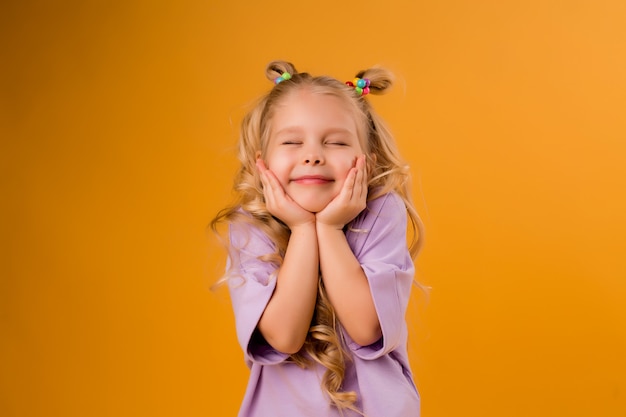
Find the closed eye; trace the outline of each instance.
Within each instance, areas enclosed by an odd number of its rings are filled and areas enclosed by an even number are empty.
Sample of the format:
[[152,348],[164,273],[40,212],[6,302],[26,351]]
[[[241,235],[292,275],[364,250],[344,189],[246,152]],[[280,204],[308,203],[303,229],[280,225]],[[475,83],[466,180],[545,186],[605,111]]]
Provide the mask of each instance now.
[[302,143],[302,142],[294,140],[287,140],[282,142],[283,145],[298,145]]

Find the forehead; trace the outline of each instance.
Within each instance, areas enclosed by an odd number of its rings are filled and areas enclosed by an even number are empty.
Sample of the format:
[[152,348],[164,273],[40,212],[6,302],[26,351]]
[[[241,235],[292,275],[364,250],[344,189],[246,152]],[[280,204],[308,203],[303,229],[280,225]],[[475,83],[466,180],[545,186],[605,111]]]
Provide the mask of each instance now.
[[348,99],[332,94],[312,91],[311,89],[299,89],[288,94],[275,103],[270,122],[271,135],[284,130],[304,129],[316,131],[325,129],[346,130],[356,135],[358,131],[359,114],[353,103]]

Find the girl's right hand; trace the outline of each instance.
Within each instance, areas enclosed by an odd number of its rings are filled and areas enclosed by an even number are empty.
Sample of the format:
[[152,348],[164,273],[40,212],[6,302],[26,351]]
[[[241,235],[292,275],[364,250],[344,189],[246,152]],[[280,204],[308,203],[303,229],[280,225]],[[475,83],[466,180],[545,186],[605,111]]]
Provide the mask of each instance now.
[[310,223],[315,224],[315,214],[306,210],[297,204],[290,196],[286,194],[282,186],[272,171],[265,166],[264,161],[259,158],[255,163],[259,171],[263,187],[263,191],[267,210],[274,216],[282,221],[291,229],[300,225]]

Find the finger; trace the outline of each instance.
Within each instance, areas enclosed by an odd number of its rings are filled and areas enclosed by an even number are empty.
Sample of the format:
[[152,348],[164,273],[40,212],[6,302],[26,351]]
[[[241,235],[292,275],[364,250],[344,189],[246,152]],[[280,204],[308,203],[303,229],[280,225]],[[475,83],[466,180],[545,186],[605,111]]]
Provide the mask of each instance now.
[[357,163],[358,172],[357,173],[357,178],[355,179],[356,197],[362,200],[363,196],[367,194],[367,179],[365,159],[365,155],[361,155]]
[[265,173],[267,172],[267,169],[262,159],[258,158],[257,157],[256,163],[256,167],[259,174],[259,177],[261,181],[264,191],[267,186],[268,186],[266,177]]
[[351,200],[354,192],[355,182],[357,175],[357,169],[353,167],[350,170],[345,180],[339,196],[339,199],[343,202],[347,202]]
[[276,177],[274,173],[270,170],[266,170],[265,174],[268,184],[272,191],[278,195],[285,195],[284,190],[282,186]]
[[359,188],[362,184],[364,175],[363,163],[362,158],[360,155],[358,159],[355,166],[356,170],[355,183],[355,188]]
[[348,174],[345,179],[337,199],[345,202],[349,201],[352,197],[354,190],[355,183],[357,171],[358,157],[355,157],[353,161],[352,168],[348,172]]
[[354,171],[354,178],[350,186],[350,193],[348,196],[351,201],[359,200],[362,198],[364,185],[365,172],[364,171],[364,155],[361,155],[355,159],[354,169],[353,167],[352,171]]
[[259,172],[262,173],[266,172],[268,170],[264,162],[261,158],[257,158],[256,162],[256,166]]
[[267,208],[268,206],[268,209],[274,205],[274,194],[268,180],[266,171],[265,172],[261,174],[261,179],[263,187],[263,195],[265,202]]
[[273,191],[278,189],[282,190],[282,187],[275,176],[271,170],[267,168],[263,160],[259,158],[256,161],[256,165],[261,175],[261,179],[264,185],[271,188]]
[[274,188],[272,185],[270,175],[268,175],[272,172],[267,169],[263,160],[259,158],[256,161],[256,166],[258,170],[262,185],[263,189],[263,194],[265,202],[267,208],[271,211],[275,204],[276,200],[274,194]]

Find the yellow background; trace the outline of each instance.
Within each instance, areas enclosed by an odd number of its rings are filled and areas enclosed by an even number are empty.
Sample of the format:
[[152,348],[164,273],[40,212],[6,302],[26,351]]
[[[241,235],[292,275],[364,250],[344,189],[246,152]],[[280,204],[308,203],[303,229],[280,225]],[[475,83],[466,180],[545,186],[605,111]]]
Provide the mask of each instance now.
[[525,1],[470,0],[318,2],[186,1],[50,1],[4,1],[0,7],[0,133],[1,235],[0,332],[0,415],[5,416],[234,416],[247,379],[226,292],[207,290],[222,270],[224,254],[205,229],[211,217],[229,201],[237,126],[247,103],[271,87],[262,74],[268,60],[290,59],[299,69],[349,80],[357,70],[378,63],[396,72],[397,84],[388,96],[369,98],[391,125],[416,178],[412,190],[428,231],[426,246],[418,263],[419,281],[432,287],[429,299],[415,291],[410,311],[410,353],[426,416],[626,416],[626,192],[626,4],[623,0]]

